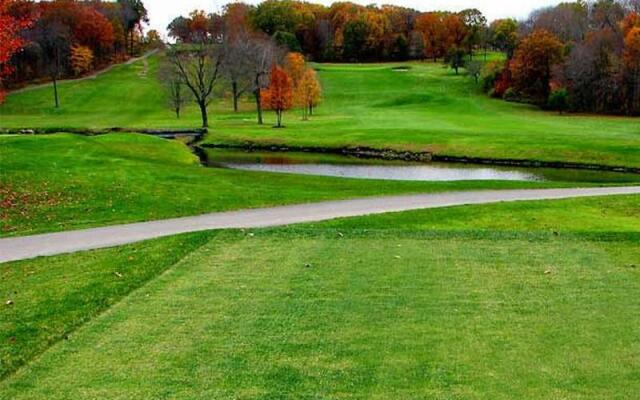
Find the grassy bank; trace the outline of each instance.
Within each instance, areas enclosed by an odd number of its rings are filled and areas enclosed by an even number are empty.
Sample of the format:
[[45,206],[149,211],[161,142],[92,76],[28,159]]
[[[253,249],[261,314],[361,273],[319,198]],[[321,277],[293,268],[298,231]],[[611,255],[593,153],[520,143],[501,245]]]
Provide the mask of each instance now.
[[[242,103],[242,113],[231,113],[229,99],[211,104],[212,130],[208,141],[214,143],[240,143],[249,142],[332,147],[359,146],[427,151],[445,155],[508,159],[528,159],[640,167],[640,123],[637,118],[573,115],[563,116],[541,111],[533,107],[486,98],[469,77],[455,75],[440,64],[412,63],[406,71],[393,70],[394,64],[346,65],[317,65],[324,88],[324,101],[311,122],[302,122],[298,111],[290,111],[285,117],[286,129],[272,130],[273,116],[268,113],[266,126],[256,126],[252,102],[248,98]],[[194,106],[186,110],[183,119],[177,120],[166,106],[156,75],[159,57],[150,57],[147,65],[141,62],[120,67],[91,81],[69,83],[62,86],[62,106],[58,111],[52,107],[51,90],[46,88],[13,95],[0,109],[0,127],[54,127],[58,128],[109,127],[198,127],[200,117]]]
[[74,254],[0,265],[2,308],[0,322],[0,378],[4,377],[58,341],[67,339],[76,328],[89,321],[133,291],[156,277],[209,240],[211,234],[191,234],[95,252]]
[[94,137],[61,134],[48,136],[0,136],[0,196],[3,200],[0,209],[1,235],[18,235],[201,214],[209,212],[390,194],[490,188],[522,188],[571,185],[559,183],[488,182],[408,182],[376,181],[248,172],[201,167],[193,154],[183,144],[142,135],[116,134]]
[[[511,234],[478,234],[473,219],[465,229],[406,230],[401,236],[393,230],[364,231],[341,225],[339,235],[334,226],[221,233],[166,272],[70,336],[0,384],[1,399],[96,397],[108,399],[175,397],[186,399],[221,398],[463,398],[470,399],[551,398],[584,399],[629,398],[639,391],[636,369],[639,303],[634,295],[640,288],[636,265],[640,256],[636,232],[619,233],[614,240],[575,233],[571,237],[537,234],[514,227]],[[111,256],[108,250],[61,257],[3,266],[5,272],[52,266],[47,285],[63,285],[64,263],[97,265],[96,280],[113,281],[113,267],[91,261]],[[606,199],[588,215],[599,221],[606,209],[616,208],[617,198],[608,203]],[[520,212],[505,209],[494,218],[518,219]],[[358,218],[358,226],[372,226],[380,217]],[[12,319],[24,306],[22,296],[16,296]],[[564,202],[547,202],[547,209],[565,209]],[[431,216],[413,216],[427,226]],[[16,273],[8,278],[10,285],[21,276]],[[45,281],[37,281],[29,288],[34,291]],[[22,318],[36,318],[36,312]]]

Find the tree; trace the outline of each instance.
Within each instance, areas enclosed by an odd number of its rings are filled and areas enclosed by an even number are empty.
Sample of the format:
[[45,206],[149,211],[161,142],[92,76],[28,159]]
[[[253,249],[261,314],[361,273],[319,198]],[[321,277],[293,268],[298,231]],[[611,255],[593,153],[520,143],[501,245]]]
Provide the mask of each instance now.
[[214,93],[214,88],[220,77],[223,58],[223,52],[218,48],[201,43],[196,47],[187,49],[175,47],[171,48],[168,54],[169,58],[180,78],[180,81],[191,91],[194,99],[200,109],[203,128],[209,128],[208,110],[207,108]]
[[239,101],[242,95],[248,91],[252,86],[253,71],[251,61],[251,54],[252,49],[251,44],[248,40],[243,40],[237,39],[232,41],[228,40],[224,43],[225,51],[225,58],[222,66],[224,75],[231,85],[233,108],[234,112],[238,112],[239,108]]
[[423,37],[424,55],[428,58],[432,58],[435,62],[440,57],[444,56],[444,39],[446,30],[441,16],[440,14],[431,12],[432,13],[425,13],[418,16],[415,21],[415,30],[421,32]]
[[458,49],[463,49],[465,40],[468,35],[468,30],[462,16],[457,14],[446,14],[443,19],[444,31],[444,36],[443,43],[445,54],[449,53],[452,48]]
[[582,1],[560,3],[560,4],[554,7],[550,7],[539,10],[533,12],[527,23],[531,30],[545,30],[552,33],[563,42],[578,43],[584,39],[589,29],[589,7],[587,3]]
[[116,0],[121,6],[122,13],[121,17],[123,26],[130,39],[130,45],[129,54],[134,55],[134,39],[135,37],[134,32],[137,27],[138,29],[143,22],[148,22],[148,13],[142,1],[143,0]]
[[60,103],[57,82],[63,70],[63,60],[69,59],[70,47],[72,36],[71,28],[68,26],[70,15],[67,5],[72,3],[46,3],[47,5],[40,16],[30,34],[34,42],[36,42],[40,51],[40,56],[53,83],[54,103],[56,108],[60,108]]
[[425,48],[423,35],[419,32],[415,30],[411,32],[409,42],[409,57],[413,59],[423,59],[425,55]]
[[453,47],[449,49],[447,54],[446,61],[451,68],[454,69],[456,75],[460,74],[459,73],[459,68],[463,68],[465,65],[465,56],[466,52],[461,48],[457,47]]
[[180,73],[176,68],[175,64],[164,60],[159,69],[159,79],[163,84],[167,98],[167,103],[171,109],[175,112],[177,120],[180,118],[182,110],[187,103],[193,99],[190,90],[184,84]]
[[[21,50],[27,42],[19,35],[21,31],[32,25],[32,16],[28,15],[24,15],[17,17],[11,13],[11,6],[13,2],[10,0],[0,0],[0,84],[2,83],[2,78],[13,72],[13,67],[8,64],[12,56]],[[4,101],[5,95],[0,85],[0,105]]]
[[561,116],[569,107],[568,93],[566,89],[562,88],[563,89],[554,90],[549,96],[548,102],[548,106],[551,110],[558,111]]
[[147,32],[145,40],[145,44],[151,48],[161,48],[165,45],[164,44],[159,32],[157,30],[153,29]]
[[283,127],[282,122],[284,111],[289,110],[293,104],[293,87],[291,79],[287,74],[285,70],[275,65],[272,69],[270,77],[270,84],[268,88],[262,92],[263,103],[276,113],[277,122],[275,127],[279,128]]
[[561,42],[552,34],[546,31],[535,31],[521,42],[516,51],[510,66],[515,89],[536,101],[541,102],[546,102],[549,96],[552,67],[562,62],[564,48]]
[[492,32],[490,42],[495,48],[505,53],[506,53],[508,59],[512,58],[515,49],[517,45],[518,37],[517,33],[518,29],[518,22],[513,19],[502,19],[493,21],[490,28]]
[[285,56],[284,67],[285,70],[291,79],[295,89],[297,87],[305,73],[306,67],[306,62],[304,56],[300,53],[294,52],[290,52]]
[[211,39],[210,32],[210,22],[209,18],[206,13],[202,10],[195,10],[190,13],[188,21],[188,25],[190,36],[190,41],[198,43],[203,42],[210,42],[212,38]]
[[627,113],[632,114],[640,113],[640,27],[635,27],[629,31],[625,37],[624,44],[623,62],[624,66],[624,75],[626,92],[626,107]]
[[591,112],[619,112],[622,106],[620,93],[623,92],[622,84],[619,79],[620,74],[619,70],[620,60],[619,53],[620,41],[619,34],[608,27],[590,32],[584,41],[575,45],[572,49],[565,64],[564,72],[565,78],[565,85],[569,91],[570,105],[573,110]]
[[83,74],[91,70],[93,65],[94,55],[92,51],[89,47],[76,44],[71,47],[71,64],[74,74],[78,76]]
[[300,21],[299,15],[291,0],[266,0],[258,5],[251,13],[251,20],[254,26],[270,36],[274,35],[277,32],[283,32],[294,33],[296,27]]
[[307,120],[309,115],[313,115],[314,108],[318,105],[321,99],[322,89],[315,70],[309,68],[305,70],[296,91],[296,100],[303,109],[303,120]]
[[286,48],[290,51],[294,52],[298,52],[302,51],[300,43],[296,36],[290,32],[278,31],[273,36],[273,38],[277,44]]
[[191,39],[190,23],[188,19],[184,17],[180,16],[174,19],[168,26],[167,29],[169,37],[170,37],[182,43],[188,43]]
[[256,107],[258,124],[263,125],[263,112],[262,91],[269,86],[269,75],[274,65],[276,65],[280,57],[281,51],[274,43],[271,39],[267,38],[254,37],[249,41],[250,45],[250,62],[252,78],[252,88],[256,103]]
[[471,58],[473,57],[473,51],[475,47],[481,44],[483,38],[482,35],[487,24],[487,20],[482,13],[482,12],[477,9],[468,9],[462,11],[460,14],[466,27],[466,35],[464,39],[464,43]]
[[482,71],[483,65],[481,62],[477,61],[471,61],[467,63],[466,68],[467,72],[470,76],[474,78],[476,84],[480,83],[479,82],[479,79]]
[[101,55],[107,52],[112,48],[115,38],[113,27],[108,19],[94,9],[86,6],[80,6],[77,11],[77,21],[70,27],[74,38],[76,42],[91,49],[93,54]]
[[345,24],[343,34],[343,57],[347,60],[360,61],[363,59],[365,52],[367,40],[367,24],[362,18],[357,20],[350,21]]

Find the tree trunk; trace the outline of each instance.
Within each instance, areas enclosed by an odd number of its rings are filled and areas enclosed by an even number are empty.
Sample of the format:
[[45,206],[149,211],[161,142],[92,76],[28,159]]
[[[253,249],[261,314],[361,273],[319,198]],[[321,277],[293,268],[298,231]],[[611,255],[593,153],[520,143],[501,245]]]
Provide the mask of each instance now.
[[55,108],[59,108],[59,99],[57,85],[57,78],[54,74],[53,78],[54,96],[55,104]]
[[59,108],[59,100],[57,84],[57,78],[59,73],[60,57],[59,52],[60,54],[59,48],[55,47],[55,68],[53,72],[52,76],[54,91],[55,108]]
[[259,125],[263,125],[262,105],[261,102],[261,92],[259,88],[255,90],[256,107],[257,111],[258,123]]
[[238,87],[237,82],[232,82],[232,90],[233,102],[233,106],[234,112],[238,113]]
[[313,104],[309,104],[309,115],[312,116],[313,116],[314,107]]
[[208,117],[208,113],[207,109],[206,104],[205,102],[198,102],[198,104],[200,108],[202,120],[202,127],[204,128],[208,128],[209,126]]
[[177,119],[180,119],[180,109],[178,106],[175,110],[176,115]]
[[277,120],[277,127],[280,128],[282,127],[282,115],[283,111],[281,110],[276,110]]
[[134,32],[135,31],[131,30],[130,35],[130,56],[133,57],[134,53]]

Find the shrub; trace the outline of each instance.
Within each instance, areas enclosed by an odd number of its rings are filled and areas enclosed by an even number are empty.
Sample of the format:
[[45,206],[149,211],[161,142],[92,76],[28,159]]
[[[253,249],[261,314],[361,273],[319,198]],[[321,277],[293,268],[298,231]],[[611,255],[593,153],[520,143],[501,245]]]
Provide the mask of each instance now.
[[519,97],[515,89],[511,87],[504,92],[503,97],[504,101],[514,102],[518,101]]
[[483,89],[487,94],[494,90],[495,84],[499,78],[504,68],[504,63],[500,61],[491,61],[493,62],[486,63],[482,69],[481,74],[481,78],[483,82]]
[[297,38],[294,34],[287,32],[279,31],[275,33],[274,38],[277,44],[286,47],[289,51],[294,52],[300,52],[302,51],[300,43]]
[[566,89],[562,88],[563,89],[558,89],[551,92],[548,99],[548,106],[551,110],[558,111],[561,115],[568,109],[569,105],[569,97],[568,93]]

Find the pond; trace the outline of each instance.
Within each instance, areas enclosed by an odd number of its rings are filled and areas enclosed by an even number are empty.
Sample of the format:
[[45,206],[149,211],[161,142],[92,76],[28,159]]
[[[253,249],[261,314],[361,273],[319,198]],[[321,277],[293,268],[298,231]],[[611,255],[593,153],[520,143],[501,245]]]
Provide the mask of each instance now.
[[517,181],[551,181],[607,183],[625,183],[640,182],[640,175],[636,174],[568,169],[529,168],[493,166],[452,163],[426,163],[362,159],[354,157],[326,154],[275,152],[249,152],[221,149],[207,149],[208,166],[240,170],[351,178],[408,181],[467,181],[490,180]]

